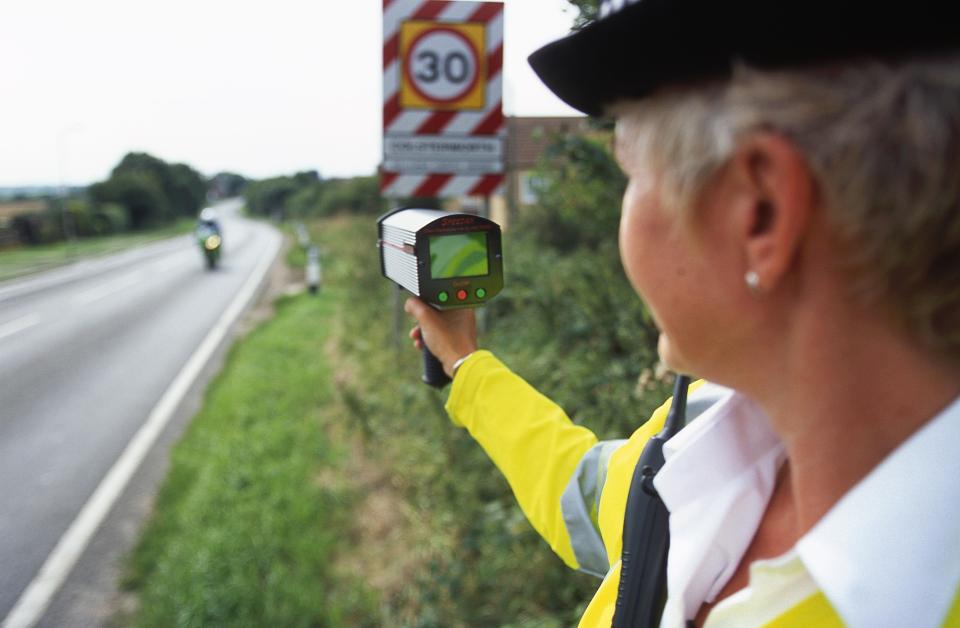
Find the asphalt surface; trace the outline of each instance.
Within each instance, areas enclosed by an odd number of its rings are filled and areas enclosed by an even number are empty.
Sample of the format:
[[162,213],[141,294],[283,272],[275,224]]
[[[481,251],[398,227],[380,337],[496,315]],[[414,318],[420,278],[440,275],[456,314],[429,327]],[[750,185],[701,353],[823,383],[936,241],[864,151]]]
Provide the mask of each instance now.
[[274,256],[281,240],[274,228],[236,216],[237,203],[220,206],[225,249],[219,269],[207,271],[193,236],[184,236],[13,282],[0,283],[0,496],[0,620],[7,615],[79,512],[168,387],[265,256]]

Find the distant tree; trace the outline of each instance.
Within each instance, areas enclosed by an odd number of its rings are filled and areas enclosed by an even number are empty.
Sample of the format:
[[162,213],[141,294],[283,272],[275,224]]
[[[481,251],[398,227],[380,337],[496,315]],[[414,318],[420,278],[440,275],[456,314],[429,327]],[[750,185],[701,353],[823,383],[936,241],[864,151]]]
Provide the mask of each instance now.
[[210,197],[216,199],[232,198],[240,195],[248,182],[247,178],[239,174],[228,172],[220,172],[212,177],[209,182],[208,191]]
[[201,174],[186,164],[178,163],[169,166],[169,187],[165,190],[176,213],[185,216],[195,216],[206,203],[207,197],[207,182]]
[[112,172],[111,178],[119,175],[133,173],[144,173],[152,175],[157,182],[164,197],[167,210],[164,217],[171,218],[177,216],[194,216],[206,201],[206,183],[202,175],[188,165],[182,164],[170,164],[148,153],[127,153]]
[[147,153],[131,152],[126,154],[111,172],[111,176],[136,172],[148,172],[154,174],[161,187],[165,187],[168,185],[169,171],[169,165],[164,161]]
[[315,184],[321,182],[321,178],[317,170],[309,170],[307,171],[300,171],[293,175],[293,181],[299,186],[306,186]]
[[170,207],[168,199],[156,174],[145,170],[130,170],[113,173],[106,181],[90,186],[88,193],[93,201],[100,204],[117,203],[125,209],[130,227],[134,229],[140,229],[169,221],[174,214]]
[[299,187],[292,177],[276,177],[250,183],[246,186],[244,194],[248,210],[252,213],[267,216],[283,216],[286,212],[288,199],[298,191]]

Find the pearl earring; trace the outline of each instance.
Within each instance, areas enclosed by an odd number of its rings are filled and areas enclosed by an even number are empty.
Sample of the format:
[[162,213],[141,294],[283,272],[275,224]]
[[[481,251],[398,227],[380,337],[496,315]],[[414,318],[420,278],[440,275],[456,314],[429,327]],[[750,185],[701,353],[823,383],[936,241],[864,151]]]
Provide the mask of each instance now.
[[745,273],[744,279],[747,286],[751,293],[755,295],[761,294],[762,292],[759,275],[755,271],[751,270]]

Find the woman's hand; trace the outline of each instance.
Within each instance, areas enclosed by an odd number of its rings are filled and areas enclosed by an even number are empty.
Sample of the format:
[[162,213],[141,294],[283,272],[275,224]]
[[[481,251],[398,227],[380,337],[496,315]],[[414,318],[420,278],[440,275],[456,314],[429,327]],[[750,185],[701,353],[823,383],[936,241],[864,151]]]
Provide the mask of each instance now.
[[452,377],[452,366],[455,361],[477,350],[476,318],[473,309],[461,309],[439,312],[413,296],[406,301],[404,309],[420,323],[411,330],[409,335],[418,349],[422,349],[424,342],[442,364],[447,375]]

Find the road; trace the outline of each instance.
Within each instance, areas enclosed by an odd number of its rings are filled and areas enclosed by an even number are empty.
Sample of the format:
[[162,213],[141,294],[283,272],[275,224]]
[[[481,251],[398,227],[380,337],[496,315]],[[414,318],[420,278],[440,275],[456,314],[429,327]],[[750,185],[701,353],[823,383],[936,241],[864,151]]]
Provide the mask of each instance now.
[[184,236],[13,282],[0,283],[0,496],[0,620],[6,617],[90,497],[194,353],[222,317],[255,272],[276,255],[281,239],[275,228],[237,216],[238,202],[227,202],[219,206],[224,237],[224,251],[219,269],[207,272],[193,236]]

